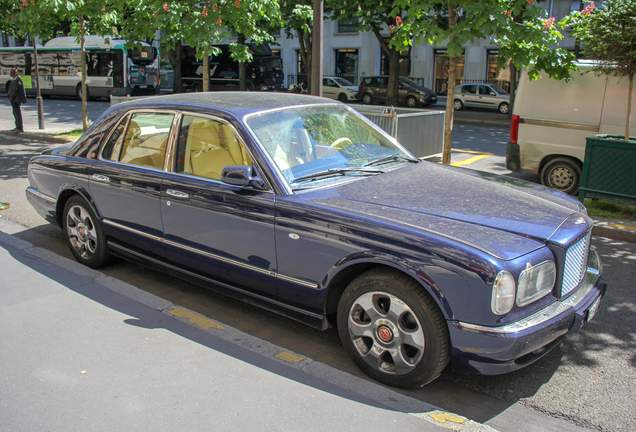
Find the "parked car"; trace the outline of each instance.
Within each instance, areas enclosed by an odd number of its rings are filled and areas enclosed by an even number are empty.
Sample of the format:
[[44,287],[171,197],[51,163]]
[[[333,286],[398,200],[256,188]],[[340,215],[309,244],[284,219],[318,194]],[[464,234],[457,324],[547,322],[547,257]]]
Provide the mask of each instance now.
[[358,87],[349,81],[341,77],[323,77],[323,96],[333,99],[336,99],[342,102],[355,101],[357,100]]
[[455,88],[454,103],[454,109],[459,110],[465,108],[480,108],[495,109],[503,114],[507,114],[509,110],[510,96],[505,90],[495,84],[479,83],[473,83],[469,84],[461,84]]
[[[435,92],[427,88],[420,86],[412,80],[406,77],[400,76],[398,87],[398,100],[399,104],[405,104],[410,107],[425,106],[437,103],[437,96]],[[358,97],[364,104],[381,103],[385,103],[388,93],[388,76],[369,76],[361,79],[358,91]]]
[[580,202],[551,188],[486,173],[418,160],[382,130],[347,105],[324,98],[297,94],[212,92],[160,96],[114,105],[74,143],[52,149],[32,158],[28,166],[28,200],[41,215],[61,228],[72,253],[79,262],[96,269],[107,264],[113,256],[130,259],[282,314],[323,330],[336,325],[344,346],[360,368],[375,379],[392,386],[417,387],[433,381],[450,362],[456,370],[494,375],[512,371],[534,362],[594,317],[606,288],[597,254],[590,247],[593,223]]
[[[544,72],[536,80],[530,80],[527,73],[522,73],[516,95],[512,119],[511,136],[506,153],[506,168],[512,171],[539,174],[543,184],[569,194],[577,195],[581,180],[586,147],[586,138],[599,134],[624,135],[629,89],[629,79],[589,73],[595,61],[580,59],[577,63],[578,71],[572,73],[573,79],[569,81],[552,79]],[[629,136],[636,136],[636,122],[632,121]],[[636,88],[631,98],[636,101]]]

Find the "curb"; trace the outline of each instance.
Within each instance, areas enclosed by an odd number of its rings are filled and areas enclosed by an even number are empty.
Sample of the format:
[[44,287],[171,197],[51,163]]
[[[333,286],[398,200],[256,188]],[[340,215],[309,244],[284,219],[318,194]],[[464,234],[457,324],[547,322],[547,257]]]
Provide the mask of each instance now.
[[5,220],[0,220],[0,242],[21,250],[33,256],[63,268],[77,275],[89,278],[103,287],[160,312],[173,319],[178,320],[207,333],[289,367],[296,369],[323,381],[375,401],[394,411],[408,414],[440,428],[462,432],[498,432],[493,428],[459,415],[445,411],[438,407],[405,395],[380,384],[354,376],[325,364],[300,355],[214,320],[112,277],[82,265],[75,261],[66,258],[11,235],[27,228]]
[[632,221],[620,219],[593,217],[594,225],[592,233],[595,236],[605,237],[610,239],[615,240],[633,243],[636,243],[636,221]]
[[[4,135],[15,136],[22,138],[54,143],[58,143],[62,144],[67,143],[72,141],[64,138],[59,138],[46,134],[40,134],[29,132],[18,132],[4,131],[0,131],[0,134]],[[62,131],[59,133],[63,133]]]

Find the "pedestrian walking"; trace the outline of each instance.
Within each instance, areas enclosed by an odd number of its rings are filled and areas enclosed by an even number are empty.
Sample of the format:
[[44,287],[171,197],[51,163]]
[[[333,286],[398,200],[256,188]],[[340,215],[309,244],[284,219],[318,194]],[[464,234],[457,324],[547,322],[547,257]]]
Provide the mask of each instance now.
[[16,68],[12,68],[10,72],[12,79],[8,91],[8,98],[11,103],[16,127],[11,131],[20,132],[24,132],[23,123],[20,105],[27,102],[25,88]]

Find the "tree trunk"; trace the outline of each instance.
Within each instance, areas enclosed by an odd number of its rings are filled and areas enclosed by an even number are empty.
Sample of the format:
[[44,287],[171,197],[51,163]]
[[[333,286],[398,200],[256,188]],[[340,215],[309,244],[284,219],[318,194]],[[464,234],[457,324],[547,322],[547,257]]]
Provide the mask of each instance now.
[[389,78],[387,86],[387,92],[386,105],[391,106],[399,106],[399,61],[400,53],[395,50],[396,49],[392,49],[388,52],[389,62]]
[[[238,66],[239,84],[239,90],[241,91],[245,91],[246,89],[246,85],[245,62],[241,61]],[[245,41],[246,39],[244,35],[240,34],[239,34],[237,38],[237,43],[240,45],[245,45]]]
[[204,46],[203,70],[203,75],[202,92],[209,92],[210,76],[210,66],[209,49],[207,45]]
[[629,87],[628,91],[627,110],[626,125],[625,132],[625,140],[628,141],[630,136],[630,121],[632,105],[632,98],[634,87],[633,88],[634,78],[634,74],[629,74]]
[[183,89],[181,75],[181,41],[177,40],[175,43],[175,48],[168,51],[168,57],[173,67],[173,93],[182,93]]
[[517,71],[516,67],[511,60],[509,69],[510,71],[510,86],[509,90],[510,98],[508,115],[508,119],[512,121],[512,115],[515,97],[516,92],[517,80]]
[[81,82],[82,106],[83,130],[86,131],[89,127],[88,123],[87,110],[87,99],[88,99],[86,83],[87,68],[86,61],[85,38],[85,30],[86,32],[84,16],[79,16],[80,30],[81,71]]
[[[305,32],[300,29],[297,29],[297,33],[299,41],[300,48],[300,52],[301,60],[305,67],[305,73],[306,77],[305,82],[305,90],[309,91],[311,83],[312,53],[312,49],[311,34]],[[302,84],[299,77],[297,84]]]
[[[447,164],[451,164],[452,132],[453,128],[454,112],[453,104],[454,102],[454,95],[458,58],[455,54],[454,55],[449,56],[449,74],[447,84],[447,97],[443,150],[442,163]],[[452,1],[449,1],[448,7],[449,13],[449,27],[451,28],[457,24],[459,17]],[[451,33],[450,38],[451,42],[455,39],[456,35]]]

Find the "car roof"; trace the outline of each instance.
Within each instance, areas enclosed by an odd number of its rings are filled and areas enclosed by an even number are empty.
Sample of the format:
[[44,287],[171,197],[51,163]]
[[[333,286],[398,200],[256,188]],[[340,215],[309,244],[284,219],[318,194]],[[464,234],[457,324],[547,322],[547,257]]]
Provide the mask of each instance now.
[[115,109],[127,108],[128,109],[163,106],[174,108],[180,106],[198,108],[212,108],[228,112],[239,118],[249,114],[267,110],[314,104],[334,104],[339,103],[331,99],[316,96],[290,93],[266,92],[202,92],[200,93],[186,93],[146,97],[115,105]]

